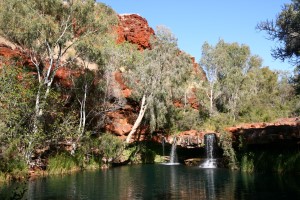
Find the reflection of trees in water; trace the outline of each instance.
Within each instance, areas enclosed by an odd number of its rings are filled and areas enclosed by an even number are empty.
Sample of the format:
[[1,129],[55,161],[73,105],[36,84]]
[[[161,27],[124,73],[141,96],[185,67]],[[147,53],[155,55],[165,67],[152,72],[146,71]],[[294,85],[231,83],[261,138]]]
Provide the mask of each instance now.
[[214,170],[210,169],[204,171],[199,169],[186,172],[185,170],[180,167],[176,166],[165,166],[168,167],[168,174],[165,170],[165,176],[169,178],[167,178],[168,182],[164,182],[166,178],[163,178],[163,183],[164,185],[162,190],[155,195],[155,199],[216,199],[217,194],[216,196],[215,179]]
[[[142,166],[129,166],[94,172],[87,172],[69,175],[41,178],[28,182],[26,195],[27,199],[125,199],[207,199],[248,199],[259,198],[263,199],[278,198],[283,195],[286,197],[300,196],[300,187],[299,176],[294,175],[290,177],[284,176],[278,176],[263,174],[249,174],[237,172],[233,172],[225,169],[203,169],[180,166],[150,165]],[[5,199],[2,194],[0,194],[1,199]],[[11,189],[17,185],[10,185]],[[13,191],[7,187],[6,191]]]
[[177,166],[173,166],[173,168],[169,168],[169,182],[162,191],[156,194],[155,197],[157,199],[220,199],[234,199],[235,195],[236,181],[233,173],[226,170],[204,169],[199,169],[199,168],[183,173],[179,171]]
[[8,199],[19,200],[24,199],[25,196],[28,191],[28,181],[21,181],[23,182],[14,183],[10,185],[3,184],[1,181],[0,186],[0,199]]

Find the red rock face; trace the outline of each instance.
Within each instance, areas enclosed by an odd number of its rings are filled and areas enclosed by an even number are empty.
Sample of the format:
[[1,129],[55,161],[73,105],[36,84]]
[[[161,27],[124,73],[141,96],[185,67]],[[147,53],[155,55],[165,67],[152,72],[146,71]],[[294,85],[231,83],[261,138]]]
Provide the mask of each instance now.
[[125,14],[123,15],[119,15],[119,25],[117,28],[118,37],[117,42],[120,43],[127,41],[129,42],[137,45],[139,50],[148,49],[146,48],[151,48],[150,42],[150,38],[153,34],[154,36],[154,31],[151,27],[150,28],[146,19],[136,14]]
[[23,52],[19,49],[18,48],[14,49],[13,49],[9,46],[4,44],[0,44],[0,67],[4,64],[10,64],[12,59],[15,59],[17,65],[30,67],[29,68],[34,70],[35,68],[29,57]]
[[118,87],[120,87],[123,97],[128,98],[131,96],[132,90],[128,88],[125,84],[123,79],[122,74],[120,71],[118,71],[114,73],[114,75],[115,79],[118,84],[117,88]]
[[65,88],[66,88],[70,89],[73,85],[72,77],[78,78],[80,76],[81,72],[79,71],[75,71],[70,69],[66,67],[60,67],[56,72],[54,81],[60,85],[61,85]]
[[[29,69],[33,71],[33,73],[37,71],[29,56],[27,56],[26,52],[23,51],[17,48],[16,49],[12,49],[12,48],[4,44],[0,44],[0,68],[3,64],[7,64],[7,65],[11,64],[15,65],[16,64],[20,66],[25,66]],[[55,75],[55,79],[54,81],[58,84],[66,88],[69,88],[73,86],[72,77],[79,77],[80,73],[79,71],[73,71],[66,67],[63,67],[58,69]],[[11,63],[15,61],[17,62],[15,63]]]
[[110,132],[114,133],[115,135],[119,136],[123,139],[127,138],[124,136],[129,134],[128,133],[131,131],[132,126],[128,121],[128,113],[126,113],[126,110],[118,110],[120,111],[111,112],[107,113],[107,117],[109,117],[112,123],[106,124],[105,129]]

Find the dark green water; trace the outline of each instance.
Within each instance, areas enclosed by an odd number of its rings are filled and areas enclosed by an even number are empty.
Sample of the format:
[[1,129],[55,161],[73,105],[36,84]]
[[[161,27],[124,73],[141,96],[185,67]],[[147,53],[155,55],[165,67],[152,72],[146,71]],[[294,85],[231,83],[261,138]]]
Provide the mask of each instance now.
[[[157,165],[138,165],[136,166],[125,166],[102,171],[84,172],[70,175],[41,178],[30,182],[23,187],[27,189],[24,199],[43,199],[47,200],[56,199],[109,199],[119,199],[123,200],[132,199],[156,199],[160,200],[167,199],[260,199],[268,200],[281,199],[300,199],[300,175],[287,176],[283,176],[260,174],[246,174],[225,169],[203,169],[196,167]],[[11,188],[22,187],[17,185],[12,185],[8,187],[2,187],[0,191],[0,200],[5,199],[12,194]]]

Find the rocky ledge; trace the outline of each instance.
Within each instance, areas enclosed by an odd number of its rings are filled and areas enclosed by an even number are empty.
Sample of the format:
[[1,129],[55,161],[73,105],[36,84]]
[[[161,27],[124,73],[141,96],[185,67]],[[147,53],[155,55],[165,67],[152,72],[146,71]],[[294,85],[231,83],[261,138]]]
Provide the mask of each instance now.
[[[210,133],[214,133],[213,131],[204,131],[190,130],[188,131],[184,131],[178,134],[174,135],[165,135],[159,134],[155,136],[152,137],[152,141],[160,143],[164,142],[165,143],[172,144],[176,143],[177,146],[180,146],[186,148],[192,148],[203,147],[204,145],[204,135]],[[219,135],[215,133],[217,135],[217,136]]]
[[285,118],[279,119],[273,122],[267,123],[252,123],[242,124],[237,126],[231,127],[226,128],[226,131],[232,133],[233,141],[240,142],[239,140],[243,139],[243,142],[250,144],[264,144],[279,143],[300,144],[300,120],[297,116],[297,118]]

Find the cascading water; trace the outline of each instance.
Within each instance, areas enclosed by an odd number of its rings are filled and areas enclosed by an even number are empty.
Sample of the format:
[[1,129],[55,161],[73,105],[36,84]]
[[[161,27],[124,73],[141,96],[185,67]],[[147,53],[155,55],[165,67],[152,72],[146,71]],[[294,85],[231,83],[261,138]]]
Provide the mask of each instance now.
[[162,141],[162,146],[163,156],[165,156],[165,138],[163,136],[161,143]]
[[178,159],[176,150],[177,146],[176,136],[175,138],[174,136],[173,141],[170,154],[170,159],[168,163],[161,163],[164,165],[178,165],[181,163],[178,163]]
[[176,136],[173,141],[173,142],[170,155],[170,159],[169,163],[171,164],[178,163],[177,153],[176,150],[177,146],[176,141]]
[[204,134],[205,150],[206,154],[206,158],[204,162],[200,165],[200,168],[216,168],[217,166],[216,159],[214,159],[214,151],[216,143],[216,138],[215,134],[206,134],[205,136]]

